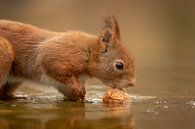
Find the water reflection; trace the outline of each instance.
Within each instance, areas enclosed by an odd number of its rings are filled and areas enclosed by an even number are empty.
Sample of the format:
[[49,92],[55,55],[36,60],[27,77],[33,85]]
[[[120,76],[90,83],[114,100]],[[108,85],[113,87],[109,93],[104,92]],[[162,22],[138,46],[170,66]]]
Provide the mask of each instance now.
[[[0,128],[5,129],[55,129],[93,129],[97,129],[101,128],[110,129],[135,129],[135,122],[132,115],[130,110],[131,104],[124,105],[120,104],[115,105],[99,104],[66,102],[62,101],[54,102],[53,108],[48,108],[47,103],[37,102],[38,103],[36,107],[40,108],[33,108],[26,103],[30,103],[26,100],[15,100],[14,102],[0,102],[0,107],[1,105],[0,111],[1,115],[0,118]],[[17,101],[17,103],[14,107],[13,104]],[[8,109],[3,108],[4,105]],[[39,106],[43,104],[46,106]],[[12,104],[9,106],[7,105]]]
[[158,128],[162,129],[165,127],[168,129],[180,129],[184,128],[193,129],[194,121],[195,116],[194,115],[195,108],[194,107],[195,97],[165,98],[138,97],[132,101],[134,102],[126,105],[117,104],[115,105],[106,105],[101,102],[97,103],[82,103],[68,102],[62,99],[56,98],[57,99],[52,98],[50,101],[50,98],[43,100],[40,95],[40,100],[36,97],[25,98],[8,101],[0,101],[0,129],[61,129],[100,129],[98,128],[107,129],[128,129],[143,128],[154,129]]

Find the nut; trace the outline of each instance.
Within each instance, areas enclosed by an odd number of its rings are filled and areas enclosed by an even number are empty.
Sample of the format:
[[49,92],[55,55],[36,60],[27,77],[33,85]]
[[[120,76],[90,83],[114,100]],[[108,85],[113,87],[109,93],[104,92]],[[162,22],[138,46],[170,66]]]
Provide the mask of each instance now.
[[119,89],[115,89],[117,88],[113,89],[110,89],[103,97],[103,102],[106,103],[122,103],[128,101],[130,101],[130,96],[125,92]]

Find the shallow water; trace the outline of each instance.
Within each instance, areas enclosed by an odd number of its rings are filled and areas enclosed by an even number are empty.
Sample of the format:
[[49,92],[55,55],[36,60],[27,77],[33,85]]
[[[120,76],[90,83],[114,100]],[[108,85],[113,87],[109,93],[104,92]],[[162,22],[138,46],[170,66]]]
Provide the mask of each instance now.
[[50,96],[36,96],[26,97],[22,96],[25,98],[19,98],[8,102],[0,101],[0,128],[5,129],[11,128],[18,129],[30,129],[28,128],[37,129],[87,129],[100,129],[98,128],[107,129],[157,129],[155,128],[162,129],[166,128],[169,129],[194,129],[195,109],[195,98],[191,97],[165,98],[160,98],[141,96],[132,96],[132,103],[111,105],[103,104],[100,99],[91,100],[84,103],[79,103],[65,101],[62,97]]
[[16,93],[19,98],[8,101],[0,101],[0,129],[80,129],[160,129],[194,129],[195,125],[195,58],[195,2],[191,0],[167,1],[162,0],[140,1],[119,1],[103,0],[93,1],[87,0],[84,2],[81,0],[74,1],[70,0],[43,0],[39,1],[21,0],[16,1],[6,0],[0,0],[0,19],[9,19],[32,24],[39,27],[55,31],[80,30],[91,33],[98,34],[101,26],[102,18],[105,12],[110,12],[117,16],[120,25],[123,42],[133,51],[136,60],[137,74],[137,83],[135,88],[125,89],[132,97],[132,102],[127,104],[107,105],[102,103],[101,98],[108,88],[98,81],[94,79],[87,81],[87,87],[86,103],[67,102],[55,89],[47,87],[40,87],[39,85],[28,83],[24,84]]

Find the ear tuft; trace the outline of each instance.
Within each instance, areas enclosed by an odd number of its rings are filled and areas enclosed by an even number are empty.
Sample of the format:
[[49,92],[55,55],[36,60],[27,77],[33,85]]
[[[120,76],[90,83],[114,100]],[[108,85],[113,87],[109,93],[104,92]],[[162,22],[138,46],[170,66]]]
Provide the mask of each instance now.
[[104,25],[105,23],[104,28],[105,29],[109,29],[113,30],[114,28],[114,19],[113,21],[114,17],[115,16],[105,16],[104,21]]

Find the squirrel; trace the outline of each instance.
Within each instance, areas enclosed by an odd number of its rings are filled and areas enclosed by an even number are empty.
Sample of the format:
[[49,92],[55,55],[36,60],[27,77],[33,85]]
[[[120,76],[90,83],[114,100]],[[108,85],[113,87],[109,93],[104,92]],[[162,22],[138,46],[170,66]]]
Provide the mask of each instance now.
[[86,92],[85,89],[85,78],[82,78],[83,76],[94,77],[100,80],[105,84],[111,87],[120,89],[135,85],[135,72],[134,57],[124,45],[121,40],[120,32],[118,22],[114,16],[106,16],[104,19],[104,24],[98,36],[78,31],[57,32],[53,32],[41,29],[31,25],[13,21],[5,20],[0,20],[0,99],[10,98],[14,96],[14,91],[21,85],[23,81],[27,80],[53,86],[66,97],[72,101],[84,100]]

